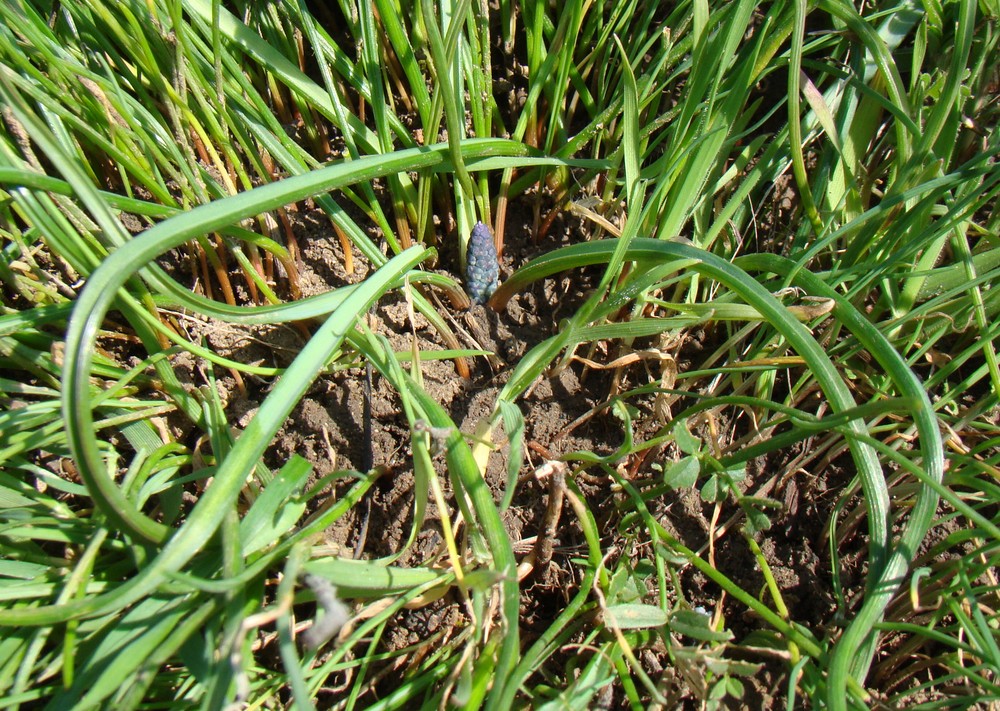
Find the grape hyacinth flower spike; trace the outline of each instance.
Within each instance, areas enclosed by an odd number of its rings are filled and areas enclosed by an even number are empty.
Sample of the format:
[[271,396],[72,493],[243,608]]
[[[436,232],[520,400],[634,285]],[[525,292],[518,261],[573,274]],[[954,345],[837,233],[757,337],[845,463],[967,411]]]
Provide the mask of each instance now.
[[474,304],[485,304],[496,290],[498,286],[499,269],[498,258],[491,231],[483,222],[477,222],[472,231],[468,245],[467,254],[466,277],[466,290]]

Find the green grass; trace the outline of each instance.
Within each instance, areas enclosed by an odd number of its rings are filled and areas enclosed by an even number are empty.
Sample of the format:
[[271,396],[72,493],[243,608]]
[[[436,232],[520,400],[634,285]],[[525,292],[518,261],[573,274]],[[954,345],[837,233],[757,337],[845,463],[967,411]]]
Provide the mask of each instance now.
[[[858,11],[849,3],[603,3],[343,2],[313,15],[305,3],[11,1],[0,7],[0,638],[0,695],[4,707],[421,707],[554,708],[755,705],[772,685],[785,706],[953,708],[1000,699],[1000,621],[996,616],[1000,457],[997,275],[1000,271],[997,3],[888,3]],[[388,558],[357,560],[325,543],[324,532],[363,518],[384,467],[315,474],[316,460],[274,454],[277,433],[316,384],[362,379],[368,367],[392,393],[404,429],[412,527]],[[545,279],[571,280],[582,294],[502,377],[492,413],[472,432],[427,389],[422,363],[453,357],[458,378],[480,353],[463,347],[450,313],[468,305],[459,276],[469,233],[478,220],[495,228],[497,246],[519,255],[530,232],[536,256],[509,275],[489,304],[497,312]],[[568,367],[596,379],[592,412],[615,437],[560,456],[534,484],[532,388]],[[789,486],[826,507],[813,575],[830,615],[810,616],[775,564],[788,529],[802,536]],[[551,558],[566,584],[541,620],[538,553],[523,554],[507,527],[510,511],[543,490],[549,534],[578,545]],[[244,362],[190,333],[181,317],[240,329],[293,327],[304,343],[288,362]],[[301,214],[318,215],[339,252],[345,283],[303,298]],[[385,299],[401,299],[428,324],[442,348],[396,350],[363,315]],[[406,619],[434,608],[456,613],[419,641],[400,642]],[[218,379],[259,395],[259,407],[237,426]],[[682,501],[694,502],[709,530],[691,539],[672,524]],[[681,345],[700,332],[707,346],[680,368]],[[419,535],[438,529],[442,550],[418,554]],[[750,561],[756,576],[740,575],[721,553]],[[482,474],[494,459],[507,477],[501,486]],[[322,632],[323,617],[348,623]],[[803,492],[813,481],[839,489]]]

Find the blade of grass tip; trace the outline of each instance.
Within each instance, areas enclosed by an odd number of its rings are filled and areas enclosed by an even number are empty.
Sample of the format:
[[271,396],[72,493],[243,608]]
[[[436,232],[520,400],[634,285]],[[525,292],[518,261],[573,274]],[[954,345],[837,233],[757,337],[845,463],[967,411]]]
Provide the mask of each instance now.
[[615,35],[614,40],[621,56],[624,84],[623,122],[624,127],[622,137],[624,154],[625,190],[629,211],[636,215],[641,207],[638,198],[638,189],[640,173],[640,163],[639,159],[640,147],[638,92],[636,81],[628,56],[619,38]]
[[[152,591],[172,572],[177,571],[208,542],[230,508],[246,477],[256,464],[289,413],[354,326],[359,314],[364,313],[389,288],[427,256],[428,251],[421,247],[413,247],[397,256],[375,272],[327,320],[305,346],[273,388],[257,414],[234,444],[229,456],[219,465],[212,483],[205,491],[186,520],[156,556],[138,575],[109,593],[68,604],[0,611],[0,625],[46,625],[61,620],[104,614],[110,610],[130,604]],[[94,275],[78,299],[76,316],[71,320],[67,336],[67,381],[64,397],[66,420],[86,423],[75,439],[89,440],[85,446],[96,447],[92,439],[92,414],[89,410],[89,374],[96,335],[117,291],[135,266],[147,260],[134,260],[135,253],[143,255],[156,250],[170,241],[171,224],[161,223],[125,247],[113,253]],[[252,194],[244,193],[220,202],[253,200]],[[184,241],[173,235],[174,245]],[[276,184],[257,189],[266,192]]]
[[507,482],[504,496],[500,506],[500,511],[505,511],[510,505],[515,494],[518,477],[524,457],[524,417],[520,410],[515,404],[502,400],[498,400],[498,409],[501,415],[509,445]]
[[709,6],[707,0],[695,0],[692,4],[693,23],[692,26],[692,41],[694,45],[698,45],[702,38],[708,23],[709,15]]
[[[876,580],[875,585],[870,585],[864,602],[838,642],[830,659],[827,694],[827,704],[834,709],[846,709],[846,692],[849,676],[858,682],[862,681],[871,662],[871,655],[859,660],[859,652],[900,585],[911,562],[933,521],[939,496],[933,488],[925,485],[921,488],[905,529],[883,567],[873,567],[871,573]],[[903,395],[922,404],[911,412],[920,438],[923,467],[930,479],[938,483],[942,480],[944,468],[943,443],[933,407],[922,383],[879,330],[843,297],[810,272],[796,270],[795,264],[789,260],[772,255],[754,255],[738,259],[739,264],[766,271],[787,275],[794,273],[793,284],[801,286],[810,294],[832,299],[836,302],[833,315],[850,330],[882,366]]]
[[801,67],[807,9],[807,0],[796,0],[793,4],[795,17],[790,48],[790,65],[788,69],[788,109],[789,143],[791,150],[793,170],[805,214],[817,236],[821,236],[825,229],[816,207],[808,180],[803,153],[800,96],[802,71]]
[[291,602],[294,597],[294,588],[302,567],[309,554],[308,545],[296,545],[286,560],[284,572],[276,593],[277,604],[284,608],[285,612],[278,617],[275,624],[279,637],[279,652],[292,689],[292,708],[298,711],[304,711],[315,708],[311,701],[311,695],[303,674],[303,666],[299,658],[292,634]]

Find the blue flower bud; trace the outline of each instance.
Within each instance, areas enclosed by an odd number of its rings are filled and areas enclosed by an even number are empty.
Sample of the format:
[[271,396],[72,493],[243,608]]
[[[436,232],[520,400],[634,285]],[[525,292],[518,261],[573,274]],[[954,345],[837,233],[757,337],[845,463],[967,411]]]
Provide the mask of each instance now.
[[474,304],[484,304],[496,290],[498,286],[499,269],[498,258],[491,231],[483,222],[477,222],[472,231],[468,245],[466,271],[466,289]]

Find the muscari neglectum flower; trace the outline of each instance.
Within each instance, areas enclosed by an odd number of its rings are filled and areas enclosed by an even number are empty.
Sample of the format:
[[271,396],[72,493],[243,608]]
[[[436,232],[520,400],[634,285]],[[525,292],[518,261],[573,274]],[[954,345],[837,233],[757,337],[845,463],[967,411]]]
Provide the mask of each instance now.
[[472,231],[467,250],[466,279],[466,289],[472,301],[477,304],[484,304],[497,289],[499,273],[498,258],[491,231],[483,222],[477,222]]

